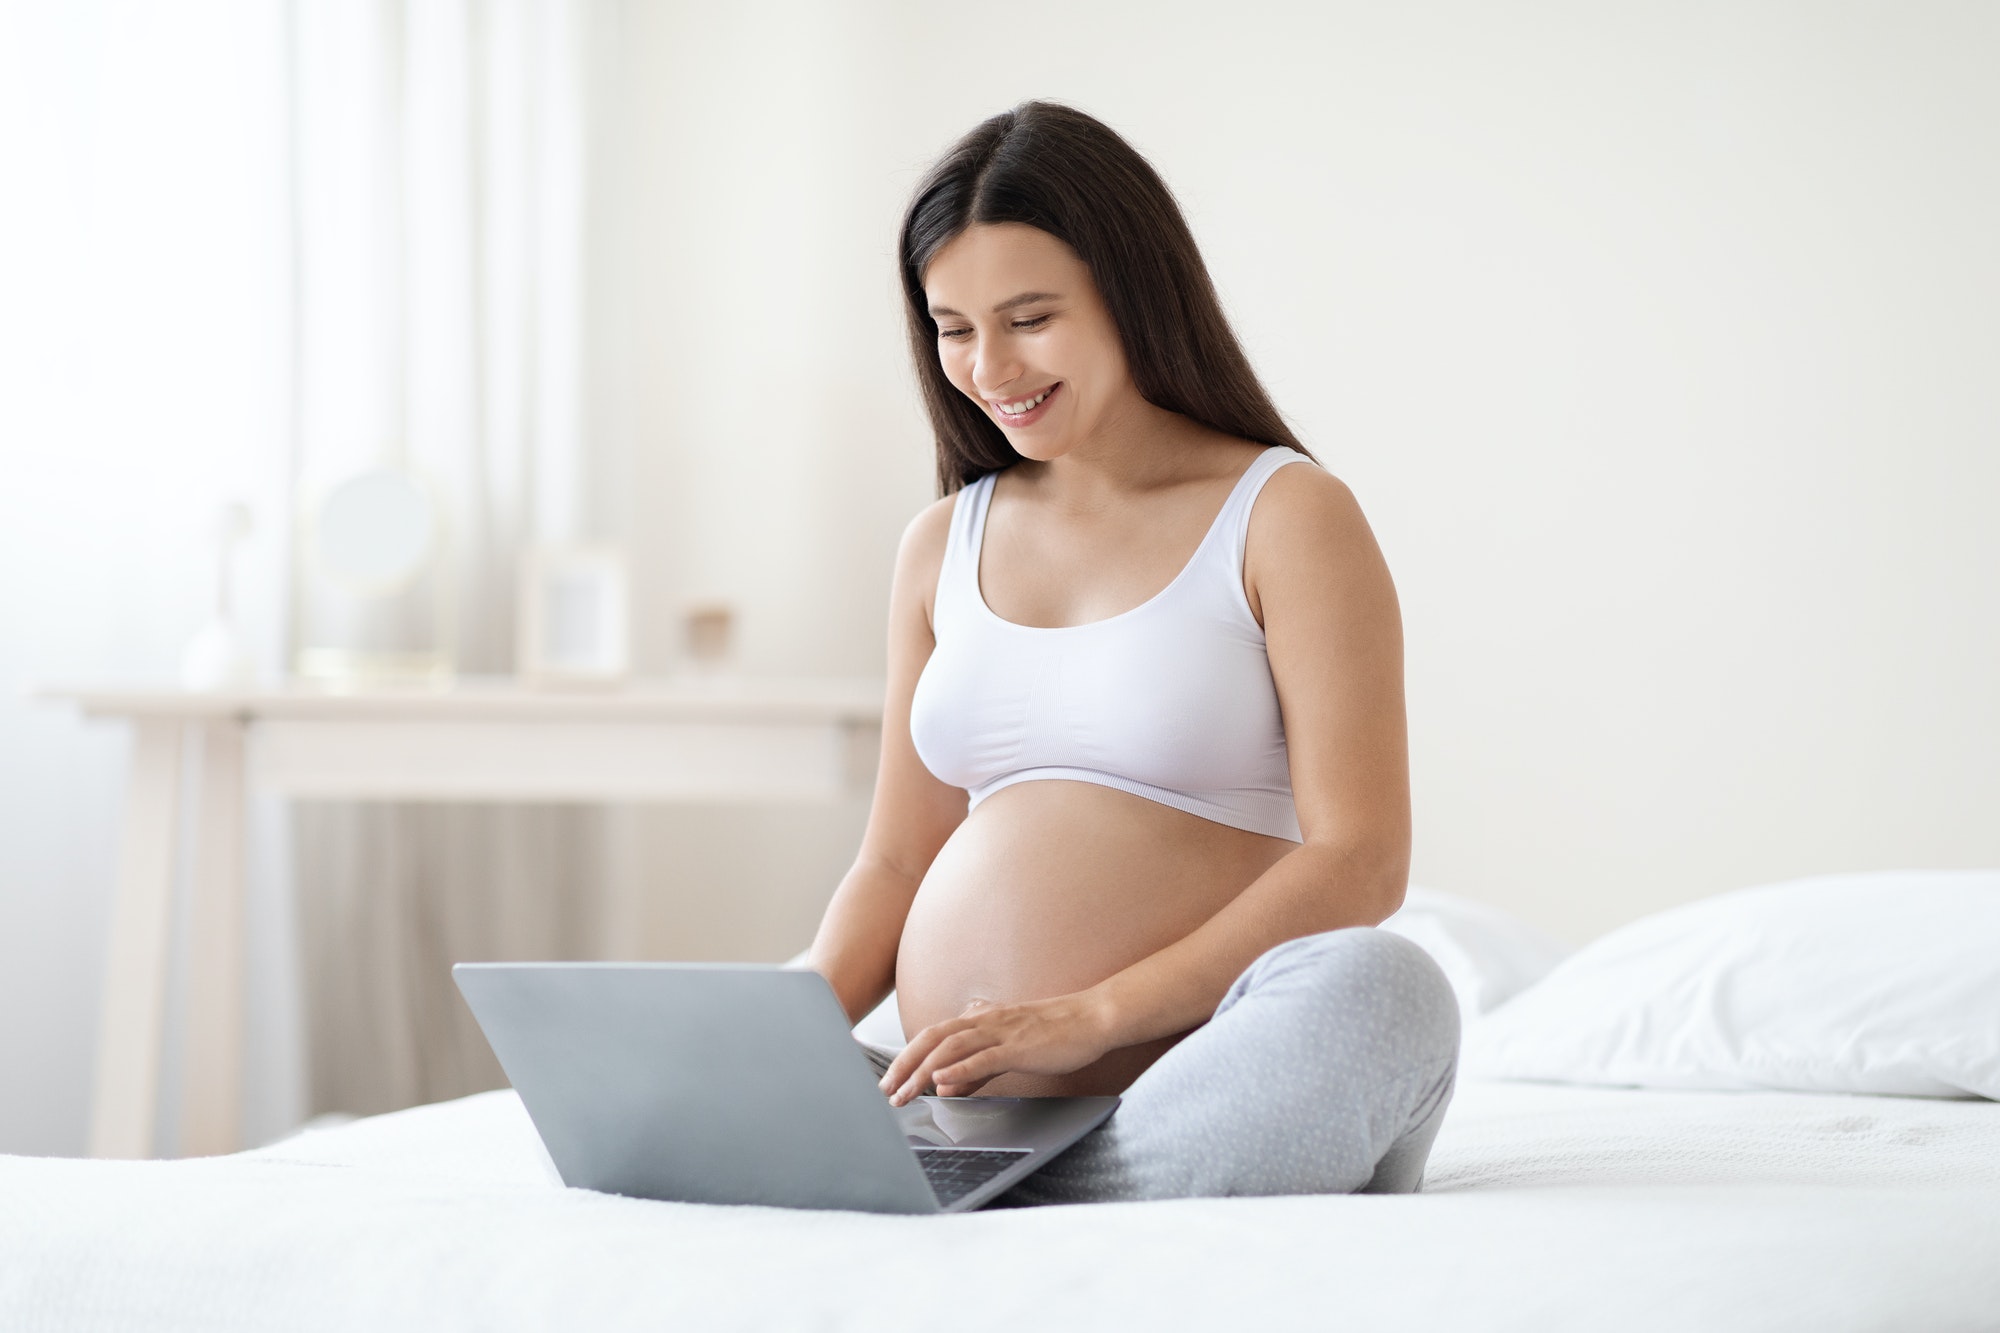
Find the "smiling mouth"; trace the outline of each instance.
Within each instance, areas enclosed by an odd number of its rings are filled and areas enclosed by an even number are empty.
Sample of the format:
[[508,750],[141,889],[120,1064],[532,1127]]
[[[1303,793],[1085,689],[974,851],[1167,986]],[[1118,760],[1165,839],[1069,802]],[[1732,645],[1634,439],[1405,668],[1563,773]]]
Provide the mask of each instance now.
[[1018,417],[1027,415],[1037,408],[1054,392],[1061,382],[1055,382],[1040,392],[1020,399],[992,402],[995,409],[1004,416]]

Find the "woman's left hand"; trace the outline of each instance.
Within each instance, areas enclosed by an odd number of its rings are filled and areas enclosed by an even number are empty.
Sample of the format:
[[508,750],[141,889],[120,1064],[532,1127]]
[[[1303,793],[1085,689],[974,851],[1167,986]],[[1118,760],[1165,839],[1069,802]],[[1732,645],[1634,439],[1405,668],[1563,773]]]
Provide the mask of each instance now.
[[1039,1000],[1004,1004],[975,1000],[957,1017],[926,1027],[916,1034],[879,1083],[893,1105],[901,1107],[933,1083],[940,1096],[970,1096],[992,1078],[1011,1072],[1051,1075],[1071,1072],[1091,1063],[1112,1048],[1098,1006],[1082,993]]

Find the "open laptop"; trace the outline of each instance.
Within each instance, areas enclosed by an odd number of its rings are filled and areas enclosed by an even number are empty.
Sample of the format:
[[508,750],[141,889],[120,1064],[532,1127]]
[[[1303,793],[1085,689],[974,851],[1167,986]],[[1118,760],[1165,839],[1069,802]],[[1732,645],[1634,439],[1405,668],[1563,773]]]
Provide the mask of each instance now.
[[959,1212],[988,1203],[1109,1117],[1119,1098],[917,1098],[901,1109],[889,1106],[866,1050],[854,1039],[831,986],[816,972],[761,965],[644,963],[460,963],[453,976],[566,1185],[651,1199],[910,1213]]

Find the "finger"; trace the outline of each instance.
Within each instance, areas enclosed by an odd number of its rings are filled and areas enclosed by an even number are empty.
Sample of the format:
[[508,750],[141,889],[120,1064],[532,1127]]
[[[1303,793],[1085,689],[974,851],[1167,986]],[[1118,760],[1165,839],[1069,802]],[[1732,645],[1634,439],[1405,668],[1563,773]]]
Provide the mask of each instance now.
[[999,1045],[1002,1039],[998,1033],[976,1029],[971,1029],[955,1033],[939,1043],[927,1059],[926,1063],[934,1081],[939,1070],[948,1065],[957,1063],[978,1053]]
[[946,1036],[928,1052],[915,1071],[889,1098],[893,1105],[901,1106],[922,1092],[925,1086],[935,1081],[935,1069],[941,1065],[955,1062],[991,1043],[996,1039],[975,1029],[963,1029]]
[[918,1032],[892,1062],[877,1084],[885,1094],[891,1094],[905,1083],[939,1041],[946,1035],[937,1024]]
[[938,1069],[932,1074],[939,1096],[962,1097],[973,1095],[995,1078],[1013,1070],[1014,1064],[1005,1045],[1001,1043]]
[[952,1034],[937,1024],[919,1032],[879,1083],[892,1105],[901,1106],[930,1083],[928,1062],[938,1045]]
[[948,1060],[958,1058],[956,1054],[940,1057],[949,1047],[952,1052],[960,1052],[964,1047],[951,1045],[967,1035],[961,1031],[947,1034],[932,1044],[901,1084],[891,1085],[895,1088],[890,1094],[891,1105],[903,1106],[915,1096],[921,1095],[926,1087],[934,1082],[931,1070],[943,1058]]
[[967,1095],[959,1092],[944,1093],[945,1086],[982,1085],[1001,1074],[1012,1071],[1005,1045],[995,1044],[951,1062],[940,1065],[934,1069],[933,1078],[942,1095]]
[[972,1082],[960,1084],[935,1084],[937,1096],[956,1098],[975,1096],[990,1080],[983,1079]]
[[967,1027],[963,1019],[947,1019],[942,1023],[934,1023],[916,1035],[890,1065],[882,1077],[882,1091],[886,1092],[904,1082],[941,1041]]

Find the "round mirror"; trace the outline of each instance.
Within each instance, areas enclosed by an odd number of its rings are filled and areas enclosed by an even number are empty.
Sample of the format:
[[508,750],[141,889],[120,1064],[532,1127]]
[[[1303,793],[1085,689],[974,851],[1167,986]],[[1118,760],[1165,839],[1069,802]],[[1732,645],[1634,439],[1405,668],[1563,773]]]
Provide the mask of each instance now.
[[315,515],[313,549],[316,564],[327,577],[355,592],[379,594],[395,591],[420,573],[437,537],[437,516],[430,493],[413,477],[397,468],[385,466],[358,473],[332,488],[321,501]]

